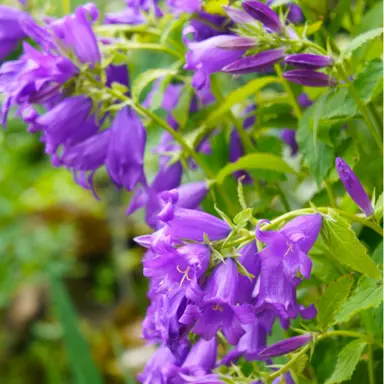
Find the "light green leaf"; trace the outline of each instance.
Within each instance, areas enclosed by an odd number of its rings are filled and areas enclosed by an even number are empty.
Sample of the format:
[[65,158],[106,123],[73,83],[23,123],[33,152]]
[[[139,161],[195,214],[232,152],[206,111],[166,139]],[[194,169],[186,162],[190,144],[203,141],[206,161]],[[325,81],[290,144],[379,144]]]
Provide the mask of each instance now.
[[381,277],[380,273],[375,264],[367,253],[367,250],[357,238],[349,223],[344,220],[337,213],[333,213],[330,209],[330,214],[324,216],[322,229],[321,233],[326,244],[333,255],[338,261],[356,271],[368,276],[380,279]]
[[371,60],[364,69],[358,76],[354,83],[357,92],[361,100],[368,104],[379,92],[382,92],[383,76],[383,64],[381,60]]
[[304,26],[297,26],[295,29],[297,33],[301,36],[303,36],[305,33],[305,36],[309,36],[315,33],[321,28],[323,24],[323,20],[319,20],[311,24],[307,24]]
[[376,248],[373,253],[372,256],[372,260],[378,265],[384,264],[383,263],[383,240]]
[[354,340],[346,345],[339,353],[335,369],[331,377],[327,380],[325,384],[329,384],[340,383],[347,380],[351,378],[354,371],[360,359],[362,353],[366,345],[366,343],[359,340]]
[[232,174],[233,172],[244,169],[247,170],[258,169],[271,170],[276,171],[282,173],[290,173],[294,174],[297,172],[289,166],[284,160],[277,156],[271,154],[265,153],[253,153],[255,154],[250,154],[240,158],[240,159],[233,163],[228,164],[223,168],[221,169],[216,178],[218,183],[222,183],[226,177]]
[[377,28],[372,30],[371,30],[360,35],[355,38],[347,44],[343,52],[342,51],[342,56],[346,57],[350,55],[351,53],[365,44],[370,41],[378,37],[383,34],[383,29],[381,28]]
[[380,221],[383,216],[383,193],[382,193],[377,200],[375,204],[374,210],[375,212],[374,214],[377,221]]
[[319,140],[318,139],[315,143],[313,127],[316,119],[315,115],[316,107],[312,106],[306,110],[300,120],[299,126],[296,137],[302,154],[310,170],[310,172],[317,182],[319,186],[332,166],[334,161],[334,149]]
[[204,125],[211,125],[216,123],[235,105],[239,103],[243,103],[245,99],[253,95],[259,90],[270,84],[281,82],[277,77],[268,76],[270,77],[263,77],[252,80],[242,87],[238,88],[227,95],[222,103],[206,118]]
[[383,1],[378,1],[364,16],[361,22],[356,27],[353,32],[356,36],[361,34],[369,30],[381,27],[383,26]]
[[348,119],[354,117],[357,113],[357,108],[355,103],[349,92],[347,88],[337,88],[336,90],[331,90],[328,94],[324,109],[323,110],[324,112],[321,117],[322,120],[328,120],[338,118]]
[[224,221],[228,223],[228,225],[232,228],[234,228],[234,225],[232,221],[227,214],[226,214],[215,205],[214,207],[216,211]]
[[57,315],[63,330],[63,337],[74,378],[73,382],[77,384],[102,384],[102,379],[94,363],[88,346],[79,328],[77,317],[70,298],[62,281],[51,273],[51,294],[53,302],[57,310]]
[[255,277],[252,273],[248,272],[248,270],[241,264],[237,258],[232,259],[235,261],[237,268],[238,272],[243,276],[244,276],[250,279],[251,280],[255,278]]
[[328,286],[325,291],[320,297],[317,303],[316,307],[318,311],[317,317],[317,321],[320,328],[324,331],[326,331],[330,325],[334,324],[334,315],[345,301],[349,294],[352,287],[353,281],[352,277],[350,275],[342,276]]
[[383,300],[382,289],[382,285],[378,283],[376,279],[366,277],[362,277],[359,281],[358,285],[356,289],[349,299],[342,305],[340,309],[335,315],[335,320],[339,323],[347,321],[361,311],[365,309],[378,307]]
[[233,220],[236,225],[240,227],[242,227],[246,225],[252,216],[252,208],[247,208],[237,214],[234,218]]
[[187,121],[188,121],[190,105],[191,104],[191,100],[193,96],[193,89],[191,85],[186,85],[183,89],[183,90],[179,99],[178,103],[172,112],[172,114],[175,119],[179,124],[180,128],[184,127]]
[[143,90],[153,81],[160,78],[171,75],[176,75],[177,71],[174,69],[166,69],[160,68],[162,69],[151,69],[140,74],[133,83],[132,88],[132,95],[135,100],[138,101]]

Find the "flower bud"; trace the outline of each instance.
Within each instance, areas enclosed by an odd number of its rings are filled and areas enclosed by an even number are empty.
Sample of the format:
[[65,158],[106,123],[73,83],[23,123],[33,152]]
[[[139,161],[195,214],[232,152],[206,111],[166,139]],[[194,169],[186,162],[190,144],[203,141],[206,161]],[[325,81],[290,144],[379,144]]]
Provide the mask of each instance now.
[[283,141],[291,148],[291,156],[294,156],[298,151],[298,145],[296,139],[296,131],[291,129],[286,128],[284,129],[283,129],[280,136]]
[[282,25],[277,14],[268,6],[258,1],[245,1],[242,5],[244,10],[251,16],[255,19],[259,21],[266,27],[271,30],[275,32],[280,32],[282,29]]
[[323,73],[310,70],[291,70],[283,74],[284,78],[291,82],[299,84],[304,86],[319,87],[335,86],[337,84],[336,80]]
[[288,56],[284,59],[285,63],[292,65],[300,69],[307,69],[312,70],[330,66],[333,64],[333,59],[328,56],[317,55],[313,54],[304,53],[302,54],[294,54]]
[[297,349],[311,342],[312,338],[312,334],[309,333],[302,335],[286,339],[276,343],[264,349],[259,353],[259,357],[268,358],[284,355]]

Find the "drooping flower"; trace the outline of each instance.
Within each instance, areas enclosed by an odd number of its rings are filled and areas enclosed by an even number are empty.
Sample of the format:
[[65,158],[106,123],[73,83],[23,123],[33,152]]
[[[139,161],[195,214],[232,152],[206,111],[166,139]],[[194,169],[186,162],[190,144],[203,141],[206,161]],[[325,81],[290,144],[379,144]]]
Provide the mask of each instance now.
[[26,36],[20,25],[19,20],[22,16],[23,12],[15,8],[8,7],[0,4],[0,60],[2,60],[15,50],[21,39],[25,38]]
[[301,280],[297,275],[299,271],[304,278],[309,279],[312,265],[311,259],[306,254],[313,245],[320,231],[322,222],[322,218],[320,214],[312,214],[295,218],[291,221],[279,231],[261,231],[259,226],[256,232],[256,237],[261,241],[267,244],[266,248],[259,252],[259,256],[261,261],[261,267],[259,277],[254,291],[254,295],[256,299],[256,311],[259,312],[266,309],[273,310],[283,322],[295,317],[300,313],[303,318],[311,318],[317,313],[313,307],[304,308],[296,303],[296,287],[300,284]]
[[291,151],[291,156],[295,156],[298,151],[298,144],[296,140],[296,131],[292,129],[286,128],[284,129],[283,129],[280,136],[283,141],[290,147]]
[[304,69],[313,70],[333,65],[333,60],[330,56],[318,55],[307,53],[302,53],[300,54],[293,54],[285,57],[284,60],[286,64],[292,65],[300,69]]
[[327,74],[310,70],[290,70],[283,74],[284,78],[291,82],[306,86],[315,87],[321,87],[334,86],[338,83],[336,80],[328,76]]
[[305,334],[298,336],[292,337],[278,342],[272,345],[271,345],[259,352],[259,356],[265,358],[269,358],[284,355],[295,350],[300,348],[305,345],[311,342],[312,338],[313,340],[312,334],[308,333],[309,334]]
[[284,49],[277,48],[279,49],[267,50],[259,53],[255,55],[245,57],[235,61],[225,66],[222,70],[224,72],[236,75],[246,74],[256,72],[262,72],[270,68],[274,64],[283,59],[284,55]]
[[373,215],[374,211],[370,200],[365,190],[361,184],[359,180],[353,171],[349,166],[342,158],[338,157],[336,160],[336,168],[339,175],[340,179],[344,185],[348,193],[356,204],[357,204],[367,217]]
[[[238,273],[235,262],[231,259],[228,259],[224,262],[219,264],[213,271],[204,287],[202,292],[197,285],[192,283],[190,288],[187,292],[187,297],[196,303],[187,306],[186,313],[193,308],[198,308],[199,315],[192,331],[202,336],[206,340],[213,338],[217,333],[221,329],[230,344],[236,344],[245,332],[241,325],[242,324],[250,323],[255,319],[251,309],[245,305],[237,305]],[[180,320],[181,323],[189,325],[190,319],[183,315]]]
[[252,17],[262,23],[265,27],[274,32],[280,32],[283,27],[281,23],[277,14],[268,6],[258,1],[246,1],[242,3],[243,9]]
[[108,171],[113,181],[120,187],[124,186],[129,191],[133,190],[138,182],[146,184],[143,166],[144,160],[144,153],[146,141],[146,131],[139,118],[136,113],[130,107],[125,107],[119,111],[114,120],[111,129],[110,139],[106,163]]

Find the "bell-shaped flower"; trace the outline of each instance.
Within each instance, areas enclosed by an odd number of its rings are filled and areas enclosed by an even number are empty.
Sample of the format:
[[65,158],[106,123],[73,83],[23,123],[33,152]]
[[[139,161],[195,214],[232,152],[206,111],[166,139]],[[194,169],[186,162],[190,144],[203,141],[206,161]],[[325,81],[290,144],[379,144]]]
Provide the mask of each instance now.
[[281,23],[277,14],[267,5],[258,1],[244,1],[242,4],[243,9],[253,18],[258,21],[262,23],[265,27],[274,32],[280,32],[283,27]]
[[[190,288],[187,292],[187,297],[196,303],[188,305],[186,309],[187,314],[193,307],[198,308],[198,317],[192,331],[202,336],[205,340],[209,340],[215,336],[220,329],[230,344],[236,344],[245,332],[241,325],[242,324],[250,323],[255,319],[251,308],[246,305],[237,305],[238,278],[239,276],[235,262],[231,259],[227,259],[226,261],[218,265],[213,271],[204,287],[203,291],[199,290],[198,286],[191,284]],[[188,325],[190,318],[183,315],[180,320],[181,323]]]
[[223,6],[223,8],[226,13],[231,20],[238,24],[249,24],[253,22],[254,22],[254,18],[252,17],[247,13],[237,8],[229,6]]
[[138,182],[145,183],[144,167],[144,153],[146,141],[146,131],[137,114],[130,107],[126,107],[119,111],[114,120],[111,129],[110,140],[106,162],[107,169],[113,181],[120,187],[124,186],[127,190],[132,191]]
[[336,86],[337,82],[334,78],[329,77],[327,74],[319,72],[312,70],[306,70],[292,70],[288,71],[283,74],[284,78],[291,82],[299,84],[304,86],[317,87],[327,87],[327,86],[331,87]]
[[294,351],[311,342],[313,338],[311,333],[307,333],[309,334],[305,334],[298,336],[292,337],[278,342],[265,348],[259,353],[259,357],[265,358],[269,358],[284,355],[293,351]]
[[374,211],[370,200],[364,188],[360,182],[358,178],[353,171],[349,166],[342,158],[338,157],[336,160],[336,168],[340,178],[346,190],[353,200],[365,214],[367,217],[373,215]]
[[4,5],[0,5],[0,60],[2,60],[15,50],[21,39],[25,38],[26,36],[20,25],[19,20],[23,13],[24,12],[14,8],[8,7]]

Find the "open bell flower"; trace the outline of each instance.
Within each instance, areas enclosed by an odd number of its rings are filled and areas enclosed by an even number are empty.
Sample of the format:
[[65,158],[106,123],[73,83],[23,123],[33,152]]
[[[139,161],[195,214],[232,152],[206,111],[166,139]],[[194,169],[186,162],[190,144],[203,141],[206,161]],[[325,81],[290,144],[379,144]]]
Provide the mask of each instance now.
[[281,23],[277,14],[267,5],[261,2],[257,1],[244,1],[242,4],[243,9],[253,18],[258,21],[262,23],[265,27],[274,32],[280,32],[283,27]]
[[340,178],[346,190],[353,200],[360,208],[365,214],[368,217],[374,214],[374,211],[370,200],[365,190],[357,177],[353,171],[349,166],[342,158],[338,157],[336,160],[336,168]]
[[296,350],[311,342],[313,338],[312,334],[308,333],[303,335],[297,336],[280,341],[264,349],[259,352],[259,356],[265,358],[269,358],[284,355],[288,353]]
[[298,69],[299,70],[291,70],[284,73],[283,76],[286,80],[305,86],[316,87],[325,87],[329,86],[331,87],[336,85],[337,81],[326,74],[321,72],[317,72],[313,70],[309,70],[303,69],[302,70]]

